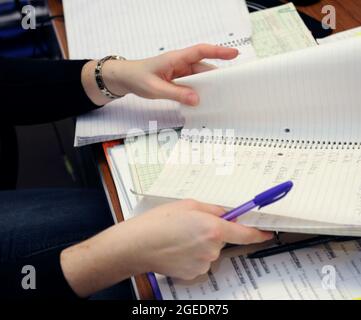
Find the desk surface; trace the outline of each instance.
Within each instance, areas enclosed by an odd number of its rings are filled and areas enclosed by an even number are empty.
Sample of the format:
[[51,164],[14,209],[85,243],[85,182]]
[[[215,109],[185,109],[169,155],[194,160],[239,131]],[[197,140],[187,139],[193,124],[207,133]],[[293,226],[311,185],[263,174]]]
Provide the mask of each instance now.
[[[336,28],[335,33],[356,27],[361,26],[361,1],[349,0],[323,0],[318,3],[311,6],[302,7],[298,7],[299,10],[319,20],[321,20],[323,16],[322,11],[323,6],[328,5],[333,5],[336,9]],[[124,221],[123,216],[116,188],[108,165],[103,150],[99,144],[94,147],[98,164],[104,187],[108,197],[110,206],[118,220],[119,221]],[[68,59],[68,48],[67,44],[64,19],[56,18],[52,22],[61,50],[63,57]],[[140,299],[153,299],[154,297],[149,283],[145,275],[135,277],[135,280]],[[63,14],[62,0],[48,0],[48,5],[51,16],[57,16]]]

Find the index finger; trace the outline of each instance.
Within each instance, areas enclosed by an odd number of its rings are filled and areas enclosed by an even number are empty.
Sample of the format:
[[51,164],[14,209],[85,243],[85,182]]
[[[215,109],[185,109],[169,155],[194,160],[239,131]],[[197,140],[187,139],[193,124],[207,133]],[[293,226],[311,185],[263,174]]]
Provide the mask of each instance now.
[[181,58],[189,64],[193,64],[198,62],[204,59],[217,59],[230,60],[235,58],[238,56],[239,52],[237,49],[207,44],[199,44],[179,51]]
[[244,244],[259,243],[264,242],[273,238],[273,233],[271,232],[260,231],[260,230],[253,228],[244,226],[240,224],[234,222],[230,222],[222,219],[222,226],[225,243],[238,244]]
[[185,199],[184,201],[183,199],[183,204],[189,208],[189,209],[193,209],[207,213],[214,214],[212,215],[220,216],[224,214],[226,212],[225,209],[219,206],[205,203],[190,199]]

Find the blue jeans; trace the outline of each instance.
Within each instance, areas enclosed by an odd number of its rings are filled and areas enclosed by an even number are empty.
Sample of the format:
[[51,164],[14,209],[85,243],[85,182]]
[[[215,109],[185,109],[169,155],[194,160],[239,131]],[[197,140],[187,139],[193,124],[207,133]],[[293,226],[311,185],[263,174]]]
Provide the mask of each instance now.
[[[0,192],[0,295],[8,298],[51,297],[68,298],[70,289],[62,275],[59,266],[59,254],[65,248],[90,237],[105,229],[114,223],[104,194],[100,190],[55,189],[53,190],[39,190],[5,191]],[[132,295],[130,281],[126,281],[111,289],[98,294],[94,298],[117,298],[132,299]],[[40,279],[41,286],[34,290],[24,290],[21,284],[24,275],[21,271],[24,265],[34,265],[36,272],[36,280]]]

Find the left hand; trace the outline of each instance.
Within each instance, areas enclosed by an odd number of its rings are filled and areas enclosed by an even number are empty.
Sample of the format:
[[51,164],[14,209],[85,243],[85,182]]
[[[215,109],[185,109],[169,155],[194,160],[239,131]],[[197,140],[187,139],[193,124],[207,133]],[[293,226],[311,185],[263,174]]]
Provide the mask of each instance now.
[[237,49],[223,47],[205,44],[201,44],[184,49],[172,51],[158,56],[142,60],[127,61],[107,61],[103,67],[103,77],[106,85],[110,91],[118,95],[124,95],[132,93],[145,98],[154,99],[167,99],[174,100],[187,105],[194,106],[199,103],[199,98],[196,92],[191,88],[174,84],[172,80],[182,77],[215,69],[215,66],[202,62],[203,59],[217,59],[230,60],[236,58],[239,53]]

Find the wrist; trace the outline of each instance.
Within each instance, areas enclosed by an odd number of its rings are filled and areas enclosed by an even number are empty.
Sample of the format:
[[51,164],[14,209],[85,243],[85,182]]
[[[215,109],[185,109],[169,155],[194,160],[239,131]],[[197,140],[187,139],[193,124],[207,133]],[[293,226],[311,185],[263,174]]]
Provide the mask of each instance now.
[[129,62],[125,60],[106,60],[103,65],[103,80],[106,87],[109,91],[117,96],[124,96],[130,93],[126,86],[127,73],[126,72]]
[[101,106],[111,101],[111,99],[103,95],[101,91],[100,91],[95,78],[95,70],[97,63],[96,61],[89,61],[83,66],[81,74],[81,81],[85,92],[90,100],[95,104],[99,106]]
[[118,246],[117,251],[118,257],[125,256],[128,264],[129,271],[133,277],[134,276],[146,273],[152,271],[152,264],[154,260],[154,249],[152,248],[151,241],[152,236],[146,222],[143,221],[143,216],[140,216],[119,224],[114,228],[117,228],[118,243],[124,244],[122,246]]
[[60,262],[63,272],[65,278],[75,293],[81,297],[86,297],[96,292],[111,286],[139,273],[143,272],[142,264],[139,258],[141,253],[137,252],[136,241],[127,227],[123,223],[114,226],[87,240],[62,251],[60,258]]
[[[126,89],[125,83],[124,66],[127,61],[123,60],[110,60],[103,63],[102,74],[103,81],[107,89],[118,96],[123,96],[129,93],[129,90]],[[103,105],[112,101],[112,99],[104,95],[100,89],[97,83],[95,75],[95,71],[97,66],[97,61],[88,61],[83,67],[81,74],[81,80],[84,90],[91,101],[95,104],[99,106]]]

